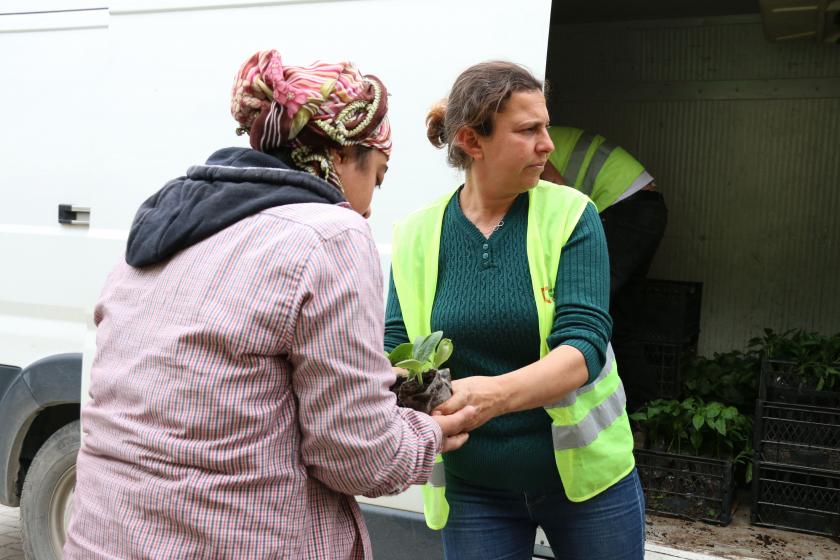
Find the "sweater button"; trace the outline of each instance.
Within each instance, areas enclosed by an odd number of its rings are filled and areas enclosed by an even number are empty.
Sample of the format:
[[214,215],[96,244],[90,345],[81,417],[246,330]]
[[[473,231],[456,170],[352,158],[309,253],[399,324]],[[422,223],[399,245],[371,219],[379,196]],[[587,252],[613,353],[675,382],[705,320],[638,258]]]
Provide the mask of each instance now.
[[489,258],[489,253],[486,252],[482,254],[482,258],[486,260],[487,259]]
[[490,247],[489,246],[487,243],[484,243],[482,246],[483,249],[486,250]]

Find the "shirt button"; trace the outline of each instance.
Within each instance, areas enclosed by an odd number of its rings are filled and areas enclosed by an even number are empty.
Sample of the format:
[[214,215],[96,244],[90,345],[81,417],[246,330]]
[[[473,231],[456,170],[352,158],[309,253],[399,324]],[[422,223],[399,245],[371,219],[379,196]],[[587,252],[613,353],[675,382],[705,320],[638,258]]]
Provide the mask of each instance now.
[[485,253],[482,254],[482,258],[486,260],[487,259],[489,258],[489,254],[485,252]]
[[490,246],[486,243],[482,245],[482,248],[485,250],[487,250],[489,247]]

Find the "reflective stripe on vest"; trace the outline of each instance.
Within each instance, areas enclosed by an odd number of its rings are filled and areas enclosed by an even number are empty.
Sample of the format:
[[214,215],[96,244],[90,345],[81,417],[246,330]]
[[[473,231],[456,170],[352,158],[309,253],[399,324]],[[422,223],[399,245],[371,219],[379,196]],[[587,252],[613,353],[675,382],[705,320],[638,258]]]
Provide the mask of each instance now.
[[562,426],[552,425],[552,440],[555,451],[580,448],[590,445],[597,437],[605,427],[609,426],[624,413],[626,401],[623,386],[619,386],[619,390],[613,395],[596,408],[592,409],[586,417],[576,424],[568,426]]
[[422,491],[424,512],[424,517],[427,525],[430,529],[439,530],[445,526],[449,515],[449,507],[445,495],[445,469],[442,456],[437,454],[430,480],[422,487]]
[[[622,383],[616,374],[617,386],[608,388],[608,395],[598,404],[587,411],[585,416],[567,425],[561,425],[557,422],[552,422],[552,438],[555,451],[585,447],[593,442],[604,428],[614,423],[625,411],[626,398]],[[599,383],[609,383],[608,379],[612,377],[614,363],[610,361],[599,376],[600,380],[584,387],[587,393],[591,392],[591,387]],[[548,410],[549,414],[554,418],[558,411]],[[605,371],[608,371],[607,376],[603,375]],[[575,393],[580,394],[580,389]],[[574,406],[576,402],[568,406]],[[574,414],[569,415],[573,418]]]
[[[607,363],[594,382],[574,392],[545,410],[552,419],[552,433],[555,438],[555,460],[567,497],[573,501],[583,501],[601,492],[628,474],[634,466],[632,450],[633,440],[624,406],[624,394],[611,346],[607,346]],[[553,292],[563,247],[571,235],[589,201],[587,197],[573,189],[541,181],[529,194],[527,237],[528,262],[539,323],[541,358],[549,352],[547,341],[553,324],[555,302],[547,295]],[[409,340],[431,333],[431,314],[436,288],[443,216],[452,194],[414,213],[394,227],[392,273]],[[445,526],[449,508],[445,498],[445,472],[433,470],[432,480],[423,487],[424,509],[427,525],[434,530]]]
[[590,146],[596,135],[592,133],[583,131],[576,143],[570,155],[568,163],[562,173],[567,182],[572,186],[578,185],[578,176]]
[[442,456],[438,455],[436,459],[430,479],[429,480],[429,484],[434,487],[445,487],[445,469],[444,464],[442,460]]
[[604,140],[597,148],[586,170],[583,182],[579,190],[588,196],[592,194],[596,179],[603,168],[605,163],[616,147],[616,146]]

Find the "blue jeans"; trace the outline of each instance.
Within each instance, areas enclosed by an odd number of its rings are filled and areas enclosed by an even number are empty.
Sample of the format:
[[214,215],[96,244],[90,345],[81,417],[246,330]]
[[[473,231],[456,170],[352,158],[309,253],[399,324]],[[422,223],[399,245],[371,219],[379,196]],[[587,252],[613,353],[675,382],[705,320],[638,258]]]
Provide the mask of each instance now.
[[445,491],[450,510],[447,524],[442,532],[446,560],[531,560],[537,527],[543,528],[556,559],[575,560],[643,560],[645,531],[644,512],[644,497],[636,469],[627,476],[600,494],[585,502],[569,502],[562,489],[545,492],[516,492],[476,487],[460,482],[456,489]]

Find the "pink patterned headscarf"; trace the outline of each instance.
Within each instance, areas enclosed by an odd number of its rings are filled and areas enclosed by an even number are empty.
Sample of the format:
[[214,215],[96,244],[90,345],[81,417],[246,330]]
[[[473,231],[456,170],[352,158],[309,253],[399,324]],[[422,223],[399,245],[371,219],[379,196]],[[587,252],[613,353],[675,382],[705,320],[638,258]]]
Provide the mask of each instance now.
[[377,149],[389,156],[392,148],[390,126],[387,116],[387,90],[379,79],[371,75],[363,75],[350,62],[328,63],[319,61],[307,67],[284,66],[277,50],[255,52],[241,67],[233,84],[231,113],[240,125],[236,133],[249,133],[251,147],[262,152],[271,152],[281,147],[289,147],[295,165],[342,187],[329,158],[327,149],[331,147],[360,145]]

